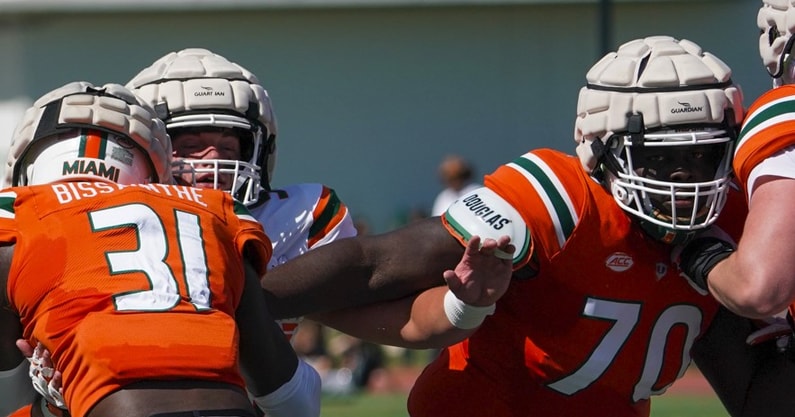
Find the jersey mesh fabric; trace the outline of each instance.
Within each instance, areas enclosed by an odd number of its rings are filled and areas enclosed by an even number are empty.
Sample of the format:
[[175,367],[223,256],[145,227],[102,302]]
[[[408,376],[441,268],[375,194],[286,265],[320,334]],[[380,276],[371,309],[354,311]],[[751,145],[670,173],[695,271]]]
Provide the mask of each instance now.
[[681,276],[670,259],[670,247],[647,237],[616,204],[612,196],[584,172],[578,159],[552,150],[538,150],[500,167],[485,179],[485,184],[519,211],[531,232],[540,273],[527,280],[513,282],[495,310],[472,337],[447,349],[421,374],[410,395],[408,406],[411,416],[455,415],[460,416],[542,416],[582,415],[623,417],[649,415],[649,396],[662,392],[684,372],[690,361],[688,351],[695,338],[706,330],[719,305],[710,297],[697,294]]
[[271,255],[271,246],[260,225],[225,192],[164,185],[128,186],[100,183],[63,183],[10,189],[0,194],[0,241],[16,244],[7,290],[13,306],[20,315],[26,340],[42,342],[51,352],[57,368],[62,371],[67,405],[74,416],[81,417],[103,396],[134,381],[146,379],[208,379],[243,385],[238,369],[238,338],[234,317],[244,285],[243,251],[261,271]]

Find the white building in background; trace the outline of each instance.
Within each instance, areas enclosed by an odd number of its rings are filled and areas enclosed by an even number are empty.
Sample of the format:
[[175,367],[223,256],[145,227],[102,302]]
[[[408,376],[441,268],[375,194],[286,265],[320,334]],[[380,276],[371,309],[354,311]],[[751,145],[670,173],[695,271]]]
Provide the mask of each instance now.
[[25,110],[32,105],[32,101],[27,98],[19,98],[15,99],[0,101],[0,183],[4,188],[5,168],[5,161],[8,151],[14,130],[18,122],[21,120]]
[[[35,98],[68,82],[82,80],[97,84],[125,82],[167,52],[188,47],[206,47],[254,71],[271,95],[279,123],[278,154],[274,185],[321,181],[333,187],[356,215],[367,217],[375,233],[397,225],[398,219],[419,206],[429,211],[434,197],[441,189],[436,176],[437,163],[448,153],[457,153],[472,161],[484,174],[534,148],[547,147],[574,152],[573,128],[578,91],[585,81],[585,73],[600,56],[600,0],[0,0],[0,102],[26,97]],[[758,55],[757,0],[612,0],[612,48],[631,39],[652,35],[668,35],[692,40],[727,61],[746,94],[746,105],[771,85]]]

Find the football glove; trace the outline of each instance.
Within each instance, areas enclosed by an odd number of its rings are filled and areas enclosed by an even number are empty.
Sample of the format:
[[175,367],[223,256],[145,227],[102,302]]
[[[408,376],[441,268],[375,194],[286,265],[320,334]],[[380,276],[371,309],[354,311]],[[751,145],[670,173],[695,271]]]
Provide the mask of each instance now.
[[33,355],[28,359],[30,363],[29,370],[29,375],[35,389],[47,402],[60,408],[65,409],[66,405],[60,389],[61,383],[60,374],[55,371],[52,367],[52,362],[47,351],[41,343],[38,343],[33,352]]
[[713,227],[683,246],[678,246],[672,254],[675,262],[678,266],[682,276],[687,280],[689,284],[701,294],[705,295],[709,294],[707,283],[708,275],[715,265],[733,253],[735,249],[735,243],[728,235],[719,228]]

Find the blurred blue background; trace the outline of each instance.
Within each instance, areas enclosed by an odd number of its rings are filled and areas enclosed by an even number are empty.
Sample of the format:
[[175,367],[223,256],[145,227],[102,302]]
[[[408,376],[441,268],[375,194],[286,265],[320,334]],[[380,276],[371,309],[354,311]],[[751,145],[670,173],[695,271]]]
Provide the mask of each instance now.
[[192,47],[209,48],[255,73],[271,94],[279,122],[278,153],[274,186],[300,182],[321,182],[334,187],[356,216],[367,221],[375,232],[386,231],[402,223],[410,210],[426,211],[442,187],[437,178],[436,166],[447,153],[459,153],[473,162],[479,176],[535,147],[551,147],[573,153],[573,126],[578,92],[587,70],[604,52],[634,38],[662,34],[693,40],[732,66],[735,80],[743,86],[746,105],[771,85],[757,52],[756,13],[761,2],[754,0],[581,0],[537,1],[461,0],[214,0],[0,0],[0,157],[4,157],[9,137],[23,110],[38,96],[70,81],[85,80],[97,84],[111,82],[126,83],[138,71],[169,51]]

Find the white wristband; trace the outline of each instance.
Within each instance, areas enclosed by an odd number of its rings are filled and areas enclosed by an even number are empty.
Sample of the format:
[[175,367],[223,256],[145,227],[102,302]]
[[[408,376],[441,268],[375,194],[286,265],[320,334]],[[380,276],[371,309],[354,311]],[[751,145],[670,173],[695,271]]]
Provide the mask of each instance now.
[[316,370],[299,358],[298,366],[292,378],[275,391],[269,394],[253,399],[255,404],[270,417],[318,417],[320,413],[321,380]]
[[469,305],[457,298],[454,293],[448,290],[445,295],[443,304],[445,313],[449,321],[457,328],[466,330],[476,328],[482,323],[486,316],[493,314],[495,310],[495,304],[487,306],[481,307]]

